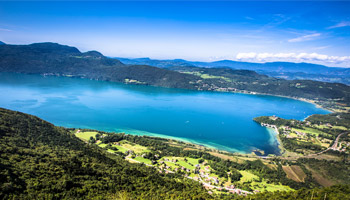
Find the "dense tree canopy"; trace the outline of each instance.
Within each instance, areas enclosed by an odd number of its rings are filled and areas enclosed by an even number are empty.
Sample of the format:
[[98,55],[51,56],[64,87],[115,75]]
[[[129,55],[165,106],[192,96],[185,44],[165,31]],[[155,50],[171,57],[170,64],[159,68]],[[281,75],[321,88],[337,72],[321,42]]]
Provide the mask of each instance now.
[[210,199],[208,194],[199,183],[190,180],[174,174],[166,175],[159,174],[155,169],[139,164],[132,164],[124,160],[121,156],[109,154],[94,145],[85,144],[64,128],[57,127],[36,117],[17,112],[1,109],[0,111],[0,198],[5,199],[11,198],[18,199],[80,199],[95,198],[108,199],[123,191],[132,199],[164,199],[177,198]]

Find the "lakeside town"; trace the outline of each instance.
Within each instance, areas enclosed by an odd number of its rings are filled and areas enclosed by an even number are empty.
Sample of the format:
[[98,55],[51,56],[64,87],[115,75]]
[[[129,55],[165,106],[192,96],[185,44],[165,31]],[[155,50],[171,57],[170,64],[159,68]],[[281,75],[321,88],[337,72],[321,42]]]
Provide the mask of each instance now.
[[[186,151],[204,151],[219,158],[240,163],[259,161],[273,170],[280,168],[286,175],[287,180],[291,180],[297,183],[307,183],[308,177],[319,177],[323,175],[304,164],[300,163],[296,160],[304,158],[334,160],[339,160],[342,154],[346,155],[350,153],[350,142],[347,135],[349,129],[346,125],[317,122],[311,117],[303,121],[282,119],[276,116],[254,118],[254,120],[264,126],[276,130],[278,140],[280,144],[281,156],[270,155],[246,154],[230,153],[202,147],[197,145],[171,140],[166,141],[169,146],[179,147]],[[267,191],[290,191],[294,190],[290,186],[279,183],[272,183],[255,171],[253,170],[227,170],[224,175],[218,175],[217,169],[213,169],[215,162],[201,158],[197,158],[173,156],[161,156],[153,151],[152,148],[125,140],[110,143],[102,142],[105,134],[95,131],[78,130],[72,130],[76,136],[90,144],[95,144],[111,153],[121,154],[128,161],[132,163],[140,163],[158,169],[158,173],[171,174],[179,174],[184,177],[201,183],[207,190],[209,194],[223,194],[227,193],[241,195],[245,195]],[[325,181],[323,176],[322,179],[318,180],[320,185],[327,185],[330,181]],[[237,178],[232,174],[238,174]]]

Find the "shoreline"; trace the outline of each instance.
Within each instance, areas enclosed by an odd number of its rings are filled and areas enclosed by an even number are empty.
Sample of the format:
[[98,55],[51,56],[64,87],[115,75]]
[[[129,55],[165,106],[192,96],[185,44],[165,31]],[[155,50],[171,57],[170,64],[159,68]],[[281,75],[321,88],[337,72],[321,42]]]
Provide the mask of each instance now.
[[[321,105],[317,104],[314,100],[303,98],[294,97],[279,95],[263,93],[247,91],[246,92],[242,91],[237,91],[239,92],[233,91],[228,93],[232,93],[244,94],[253,95],[257,95],[268,96],[279,97],[291,99],[306,102],[312,104],[317,108],[319,108],[331,112],[329,113],[333,113],[336,112],[336,111],[329,108],[326,108]],[[215,91],[218,92],[225,92],[223,91]]]
[[285,151],[284,146],[283,148],[283,144],[279,136],[279,132],[276,126],[274,127],[276,128],[266,127],[266,129],[273,131],[275,133],[274,136],[275,137],[277,142],[278,142],[278,148],[280,152],[279,153],[281,154],[277,155],[273,154],[273,155],[278,156],[283,156],[283,155]]
[[[224,151],[230,153],[237,153],[246,155],[250,154],[254,152],[254,150],[244,152],[242,151],[237,150],[237,149],[212,143],[213,145],[207,143],[199,142],[195,140],[177,137],[174,137],[166,135],[147,132],[148,131],[143,131],[144,133],[141,135],[146,135],[147,136],[163,138],[172,140],[176,140],[187,143],[195,145],[203,146],[203,147],[212,149],[218,151]],[[287,98],[312,104],[317,108],[319,108],[327,111],[331,113],[333,113],[336,111],[326,108],[325,108],[318,104],[314,100],[303,98],[292,97],[280,95],[261,93],[249,91],[242,90],[236,91],[217,91],[207,90],[203,90],[199,92],[215,92],[234,93],[246,95],[255,95],[279,97],[283,98]],[[278,135],[278,130],[275,130],[277,134],[276,133],[275,137],[279,144],[278,147],[280,151],[284,151],[280,147],[281,143],[282,144]],[[143,132],[139,130],[127,130],[128,134],[136,135],[140,135],[142,134],[133,133],[135,132],[133,131],[139,132]],[[114,82],[120,84],[129,85],[122,82]],[[191,89],[178,88],[174,88],[174,89],[178,89],[191,90]],[[109,82],[113,83],[112,81],[102,81],[105,82]],[[81,79],[85,79],[87,78],[78,77]],[[116,129],[111,131],[115,131],[118,130],[117,127]],[[309,117],[308,115],[303,121]],[[74,77],[67,77],[70,78],[76,78]],[[138,84],[132,84],[135,85],[140,85]],[[155,87],[160,87],[158,86],[152,86]],[[192,90],[195,91],[200,91],[198,90]],[[42,76],[44,75],[40,74],[38,74]],[[94,81],[98,81],[100,80],[96,80]]]
[[240,151],[240,150],[221,145],[216,144],[212,145],[205,143],[198,142],[192,139],[183,138],[179,137],[171,136],[139,130],[134,129],[116,128],[112,128],[115,130],[108,130],[98,129],[90,127],[81,127],[65,126],[63,125],[64,128],[83,129],[113,133],[125,133],[123,134],[142,136],[159,138],[168,140],[169,141],[175,141],[187,144],[191,146],[194,146],[199,149],[202,150],[208,149],[212,151],[223,152],[231,154],[234,154],[249,155],[253,153],[253,150],[249,152]]
[[[75,78],[86,79],[90,80],[107,82],[124,84],[125,85],[139,85],[156,87],[165,88],[181,89],[186,90],[198,91],[203,92],[203,91],[207,92],[211,92],[230,93],[246,94],[251,95],[263,95],[270,96],[287,98],[301,101],[313,104],[314,105],[318,108],[320,108],[328,111],[332,113],[336,112],[335,110],[328,108],[323,107],[323,106],[318,104],[313,100],[304,98],[287,96],[274,94],[263,93],[245,90],[231,91],[210,90],[201,90],[191,89],[181,88],[169,87],[165,87],[153,85],[148,85],[133,83],[129,83],[113,81],[104,80],[92,79],[87,78],[78,76],[57,75],[49,75],[39,74],[41,73],[37,74],[45,77],[46,76],[53,76],[62,77]],[[18,73],[21,74],[28,74],[26,73]]]
[[[213,143],[215,145],[211,145],[209,144],[196,141],[196,140],[179,137],[165,135],[163,134],[154,133],[146,131],[130,129],[118,129],[118,128],[115,130],[120,130],[116,132],[123,132],[126,134],[134,135],[145,136],[161,138],[169,140],[173,140],[182,142],[188,144],[193,145],[197,145],[197,146],[215,150],[220,151],[224,151],[230,153],[251,154],[248,152],[239,151],[238,149],[232,148],[217,144]],[[221,148],[219,146],[225,147],[223,149],[219,149]]]

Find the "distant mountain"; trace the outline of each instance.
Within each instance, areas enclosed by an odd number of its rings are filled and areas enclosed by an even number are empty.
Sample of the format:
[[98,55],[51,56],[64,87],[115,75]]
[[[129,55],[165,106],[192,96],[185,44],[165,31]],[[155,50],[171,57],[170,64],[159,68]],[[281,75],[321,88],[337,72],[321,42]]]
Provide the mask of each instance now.
[[261,63],[255,63],[243,62],[228,60],[224,60],[212,62],[204,62],[188,61],[179,59],[171,60],[155,60],[147,58],[135,59],[117,58],[126,64],[141,64],[150,65],[158,67],[165,68],[180,66],[191,66],[211,68],[212,67],[226,67],[234,69],[241,69],[252,70],[260,73],[279,78],[283,78],[292,80],[299,79],[304,79],[321,81],[328,82],[337,82],[346,84],[350,85],[350,68],[343,68],[329,67],[321,65],[306,63],[277,62]]
[[[77,48],[53,43],[40,43],[28,45],[0,45],[0,72],[33,73],[46,75],[65,76],[126,83],[131,84],[140,84],[174,88],[179,88],[197,90],[249,92],[277,95],[281,95],[291,97],[312,99],[318,101],[330,101],[350,105],[350,87],[343,84],[335,83],[327,83],[307,80],[301,81],[297,81],[275,78],[260,74],[250,70],[239,70],[226,67],[198,67],[193,65],[203,66],[198,62],[188,64],[183,60],[174,60],[156,61],[146,58],[131,60],[122,59],[124,63],[137,62],[137,64],[126,65],[117,59],[109,58],[96,51],[92,51],[81,53]],[[221,62],[216,62],[210,64],[220,66],[229,63],[235,63],[232,61],[223,61]],[[285,68],[291,68],[292,63]],[[138,65],[145,62],[147,65]],[[159,67],[148,66],[151,64]],[[256,63],[252,65],[262,65]],[[274,63],[278,66],[282,65]],[[317,66],[321,68],[325,66]]]
[[38,43],[29,45],[0,45],[0,71],[3,72],[30,73],[34,73],[46,75],[69,76],[109,81],[137,83],[151,85],[166,87],[183,88],[195,89],[194,85],[189,85],[189,81],[195,81],[200,78],[189,74],[184,74],[177,72],[150,66],[142,65],[125,65],[116,59],[108,58],[96,51],[92,51],[81,53],[77,48],[55,43]]
[[131,64],[136,65],[134,64],[143,65],[149,65],[161,68],[166,68],[176,66],[196,66],[194,65],[189,63],[189,61],[179,59],[171,60],[156,60],[148,58],[134,58],[136,59],[121,58],[117,57],[118,61],[119,60],[125,64]]
[[0,45],[5,45],[5,43],[1,41],[0,40]]

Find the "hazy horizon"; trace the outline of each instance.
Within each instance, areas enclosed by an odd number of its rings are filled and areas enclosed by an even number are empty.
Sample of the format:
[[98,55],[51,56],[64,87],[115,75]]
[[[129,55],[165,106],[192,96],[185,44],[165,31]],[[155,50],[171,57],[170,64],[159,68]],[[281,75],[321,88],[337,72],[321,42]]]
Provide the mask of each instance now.
[[140,58],[147,57],[154,59],[182,59],[194,61],[206,61],[229,60],[248,62],[302,62],[318,64],[333,67],[350,67],[350,13],[350,2],[345,1],[333,2],[328,1],[324,2],[281,1],[259,2],[224,1],[218,2],[205,1],[183,2],[156,1],[152,2],[135,2],[114,1],[106,2],[0,2],[0,41],[11,44],[27,44],[41,42],[55,42],[76,47],[82,51],[96,50],[110,57]]

